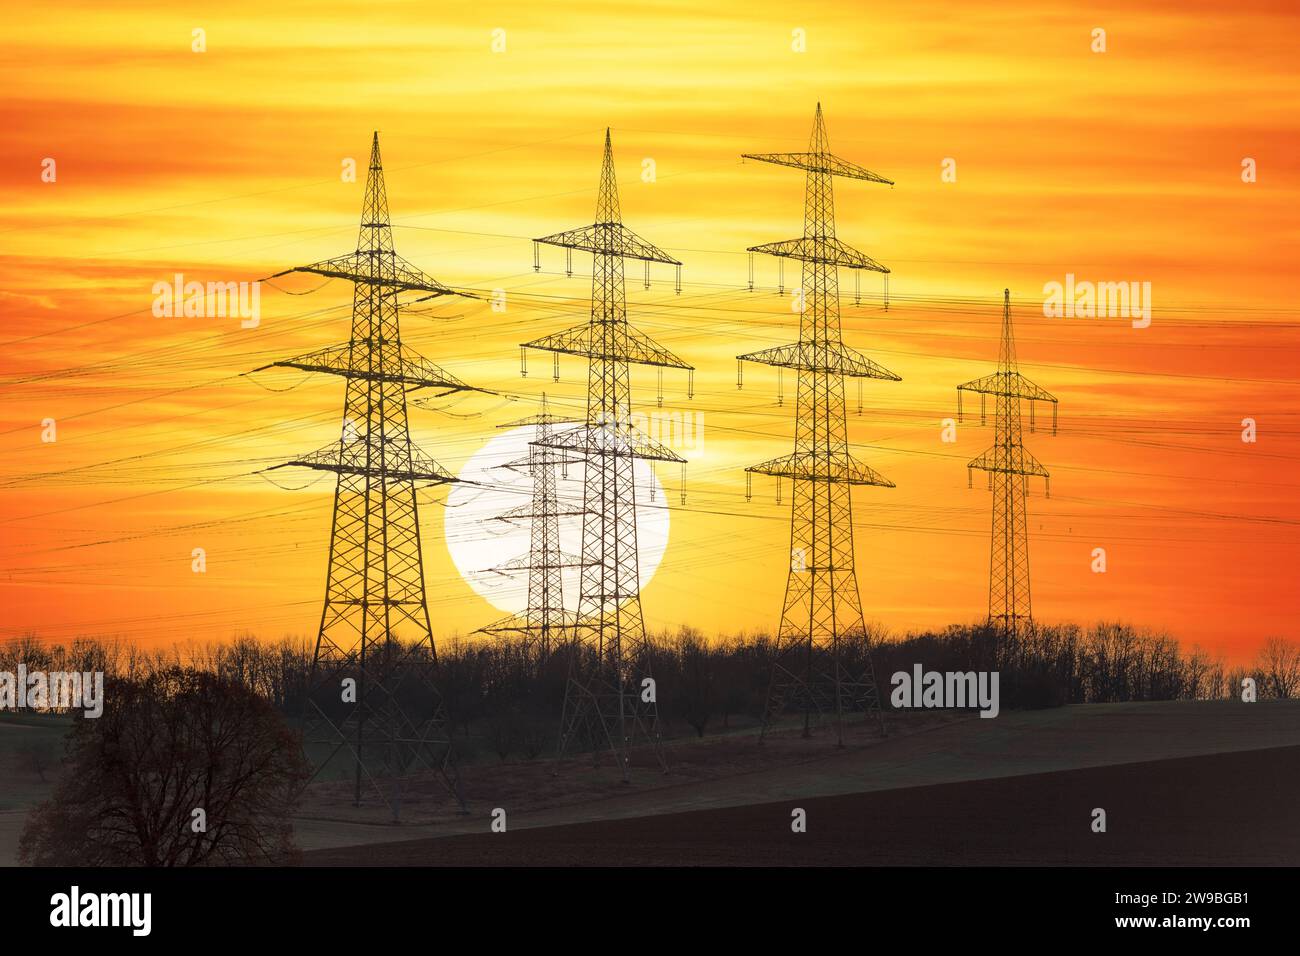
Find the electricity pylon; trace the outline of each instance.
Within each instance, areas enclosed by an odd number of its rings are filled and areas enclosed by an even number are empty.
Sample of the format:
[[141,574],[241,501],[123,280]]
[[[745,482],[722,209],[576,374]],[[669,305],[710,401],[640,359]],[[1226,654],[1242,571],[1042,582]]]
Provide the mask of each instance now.
[[584,457],[583,542],[580,592],[558,746],[559,760],[579,738],[590,745],[595,760],[606,747],[618,762],[625,782],[629,779],[629,748],[638,736],[650,741],[663,768],[657,698],[640,600],[634,463],[638,458],[686,464],[675,452],[640,433],[631,423],[631,364],[692,370],[690,366],[628,323],[624,278],[624,259],[648,263],[655,262],[677,266],[679,290],[681,263],[622,225],[610,136],[607,129],[595,221],[589,225],[535,240],[534,268],[539,268],[536,243],[563,247],[570,258],[574,249],[594,255],[590,320],[568,330],[531,341],[522,346],[555,353],[557,366],[559,354],[585,356],[589,361],[586,421],[536,444]]
[[993,494],[988,625],[999,645],[1033,631],[1026,504],[1029,476],[1042,476],[1050,498],[1050,474],[1022,445],[1021,401],[1029,401],[1031,433],[1035,430],[1035,403],[1041,401],[1052,403],[1052,435],[1056,434],[1058,399],[1019,373],[1012,325],[1009,290],[1004,290],[1004,304],[998,370],[994,373],[958,386],[958,422],[962,417],[962,392],[972,392],[980,394],[980,421],[985,424],[987,395],[996,397],[994,446],[968,463],[968,485],[973,484],[973,469],[988,472],[988,485]]
[[576,617],[564,607],[562,569],[580,566],[580,559],[562,554],[560,547],[560,517],[582,515],[582,508],[559,503],[556,487],[556,469],[585,459],[569,457],[565,451],[548,445],[554,433],[554,425],[568,420],[552,414],[543,393],[541,413],[499,428],[535,427],[535,437],[525,458],[507,463],[504,467],[527,472],[532,479],[533,489],[530,503],[495,516],[495,520],[507,522],[528,521],[530,526],[530,545],[528,553],[494,567],[493,572],[507,574],[523,571],[527,573],[528,596],[526,608],[522,614],[508,616],[480,629],[481,633],[522,638],[529,650],[536,652],[537,665],[542,667],[557,646],[565,644]]
[[772,721],[792,704],[803,709],[805,737],[810,735],[812,716],[834,715],[838,745],[843,745],[844,714],[858,710],[877,713],[882,733],[886,730],[868,646],[863,649],[864,661],[853,666],[846,662],[843,645],[848,637],[866,637],[854,557],[851,488],[858,485],[895,486],[849,453],[845,416],[844,377],[900,381],[899,377],[842,343],[839,305],[838,268],[888,273],[889,269],[836,238],[832,182],[834,176],[892,185],[890,180],[830,153],[822,111],[819,103],[807,153],[743,154],[746,158],[807,171],[802,237],[750,247],[749,251],[802,261],[802,288],[796,291],[795,307],[800,313],[799,341],[743,355],[737,359],[798,370],[795,452],[747,468],[747,497],[754,473],[778,478],[792,481],[791,563],[762,728],[765,735]]
[[341,436],[329,446],[274,467],[299,466],[337,474],[325,599],[305,703],[304,744],[329,748],[317,771],[344,750],[352,757],[355,804],[360,805],[364,781],[373,786],[397,819],[400,809],[399,777],[421,767],[438,773],[463,809],[442,699],[434,681],[436,658],[424,582],[416,488],[457,480],[412,443],[408,428],[407,392],[428,387],[445,394],[471,388],[401,343],[398,296],[408,293],[422,293],[420,300],[460,294],[433,279],[395,254],[377,132],[372,143],[356,252],[280,273],[305,272],[354,282],[351,335],[348,343],[265,366],[329,373],[347,380]]

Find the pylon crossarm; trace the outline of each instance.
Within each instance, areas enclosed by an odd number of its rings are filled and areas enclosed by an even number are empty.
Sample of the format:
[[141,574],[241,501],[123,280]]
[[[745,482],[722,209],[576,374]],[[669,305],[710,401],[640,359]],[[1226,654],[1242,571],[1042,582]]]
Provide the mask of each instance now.
[[393,369],[373,368],[369,361],[371,351],[368,343],[360,342],[355,345],[345,344],[331,347],[301,356],[274,362],[253,371],[260,371],[272,368],[289,368],[310,372],[321,372],[349,378],[402,383],[411,389],[432,387],[452,391],[484,391],[468,385],[435,364],[404,347],[399,361]]
[[784,153],[742,154],[742,158],[819,173],[821,173],[894,186],[894,182],[858,164],[843,159],[827,152],[788,152]]
[[806,237],[774,242],[748,247],[747,251],[803,261],[829,264],[857,270],[866,270],[888,274],[892,270],[865,254],[832,237]]
[[309,265],[296,267],[278,274],[283,275],[293,272],[309,273],[334,278],[340,278],[357,283],[382,287],[391,293],[423,291],[437,296],[448,295],[474,296],[451,289],[408,263],[392,252],[372,251],[363,250]]
[[600,255],[610,255],[630,259],[681,266],[681,262],[639,236],[620,222],[602,222],[532,240],[536,243],[578,250]]
[[552,510],[537,511],[531,503],[527,503],[493,516],[491,520],[511,523],[539,518],[554,517],[565,517],[581,515],[586,513],[586,509],[580,506],[556,504]]
[[546,630],[569,630],[575,625],[576,615],[572,612],[559,609],[551,609],[548,614],[549,622],[543,623],[530,619],[527,614],[510,615],[477,629],[472,633],[483,633],[498,636],[530,636]]
[[586,457],[566,457],[555,454],[550,448],[543,448],[547,457],[535,459],[531,456],[492,466],[492,467],[506,469],[519,473],[532,474],[534,469],[539,466],[576,464],[584,462]]
[[[413,449],[408,462],[379,463],[380,457],[377,450],[372,448],[369,453],[369,463],[365,442],[355,442],[329,446],[320,450],[294,459],[272,468],[295,466],[341,474],[368,475],[387,481],[427,481],[437,483],[447,483],[459,480],[430,457]],[[395,452],[389,451],[393,457],[398,457]]]
[[548,425],[565,424],[576,424],[582,422],[581,418],[572,418],[547,414],[542,414],[495,426],[499,429],[517,428],[544,424]]
[[976,393],[1056,403],[1057,398],[1028,379],[1017,371],[1011,372],[999,371],[971,381],[958,386],[958,390]]
[[846,452],[832,453],[797,452],[746,468],[747,472],[799,480],[820,481],[853,485],[866,485],[895,488],[893,483],[865,464],[856,460]]
[[980,470],[992,473],[1003,473],[1050,478],[1049,472],[1022,446],[1014,446],[1010,448],[995,445],[968,463],[968,469]]
[[522,344],[522,348],[576,355],[607,361],[625,362],[644,365],[692,370],[691,366],[646,335],[625,322],[619,323],[615,335],[607,335],[604,323],[593,321]]
[[442,298],[448,295],[482,301],[485,297],[479,293],[453,289],[447,287],[442,290],[408,300],[400,304],[400,308],[405,309],[410,306],[435,299]]
[[561,553],[552,560],[539,563],[530,552],[483,570],[488,572],[509,573],[547,567],[574,568],[587,566],[590,562],[585,562],[581,557],[569,554]]
[[534,442],[535,446],[576,451],[588,457],[629,457],[685,464],[685,460],[672,451],[668,447],[645,436],[629,425],[601,424],[588,423],[558,433],[548,439]]
[[901,377],[881,366],[855,350],[839,342],[819,342],[809,340],[802,342],[766,349],[738,356],[738,361],[748,361],[771,366],[837,374],[850,377],[894,381],[901,381]]

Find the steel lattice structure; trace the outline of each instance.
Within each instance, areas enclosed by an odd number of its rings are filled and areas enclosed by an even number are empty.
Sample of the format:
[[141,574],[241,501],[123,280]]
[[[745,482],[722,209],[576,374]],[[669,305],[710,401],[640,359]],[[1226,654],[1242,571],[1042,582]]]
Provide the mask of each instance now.
[[803,710],[805,736],[810,734],[813,715],[834,717],[838,744],[843,745],[844,714],[854,711],[876,712],[883,734],[884,720],[868,648],[859,663],[851,664],[843,651],[846,637],[866,635],[854,556],[851,489],[860,485],[893,487],[892,483],[850,454],[845,419],[845,377],[897,381],[901,379],[842,342],[837,271],[842,268],[888,274],[889,269],[836,238],[832,183],[835,176],[893,185],[890,180],[830,153],[822,111],[819,103],[807,153],[743,154],[747,158],[806,171],[803,235],[799,238],[749,247],[749,251],[803,262],[799,340],[795,343],[738,356],[739,360],[798,370],[795,452],[748,468],[747,487],[754,473],[775,476],[779,484],[784,477],[792,482],[791,563],[763,723],[763,734],[783,711],[793,705]]
[[557,647],[565,645],[576,617],[564,607],[562,572],[564,568],[580,566],[580,559],[562,554],[560,547],[560,517],[584,514],[582,508],[559,503],[556,487],[556,468],[585,459],[569,457],[565,451],[550,445],[555,426],[568,420],[550,413],[544,392],[541,413],[499,428],[535,427],[535,436],[526,458],[508,463],[503,467],[527,471],[533,482],[531,503],[496,516],[495,520],[507,522],[529,521],[530,546],[527,554],[496,566],[492,571],[504,574],[527,572],[528,604],[522,614],[508,616],[480,629],[481,633],[521,637],[536,654],[536,662],[540,667]]
[[621,220],[610,135],[607,129],[595,220],[591,225],[537,239],[535,243],[588,252],[594,256],[590,319],[579,326],[526,343],[523,348],[575,355],[589,359],[586,421],[536,444],[585,458],[581,583],[558,746],[560,760],[579,741],[590,746],[595,760],[606,747],[618,762],[625,781],[628,777],[629,749],[638,737],[648,740],[665,770],[648,643],[640,601],[634,466],[636,458],[684,464],[684,460],[668,448],[639,433],[632,425],[630,366],[643,365],[691,370],[690,366],[628,323],[624,273],[625,259],[681,266],[681,262],[634,234]]
[[1058,399],[1019,373],[1012,324],[1009,290],[1004,290],[1004,306],[998,367],[997,372],[958,386],[958,421],[962,418],[962,392],[979,393],[981,425],[986,422],[987,396],[996,397],[994,446],[968,463],[968,484],[973,484],[973,470],[987,471],[989,488],[993,493],[988,625],[998,642],[1027,634],[1033,629],[1026,506],[1029,476],[1043,476],[1050,498],[1050,473],[1022,446],[1022,401],[1029,401],[1031,433],[1035,427],[1035,402],[1052,403],[1052,433],[1056,434]]
[[444,703],[435,683],[436,656],[424,583],[416,487],[450,482],[456,478],[412,443],[408,428],[407,393],[429,387],[446,394],[471,388],[401,344],[398,296],[418,292],[422,299],[457,294],[395,254],[377,132],[372,141],[358,243],[355,253],[278,273],[302,272],[344,279],[354,283],[351,335],[348,343],[266,366],[329,373],[346,379],[343,425],[338,442],[275,467],[298,466],[337,474],[325,597],[304,712],[304,744],[328,750],[317,770],[341,751],[349,751],[354,767],[354,800],[361,804],[363,783],[372,785],[397,818],[400,807],[399,778],[412,769],[426,768],[439,774],[464,810],[447,730]]

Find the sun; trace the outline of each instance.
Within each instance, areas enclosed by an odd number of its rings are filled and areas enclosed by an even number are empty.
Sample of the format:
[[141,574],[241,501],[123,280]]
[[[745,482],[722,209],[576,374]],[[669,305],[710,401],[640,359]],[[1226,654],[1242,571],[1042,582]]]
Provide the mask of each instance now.
[[[497,572],[492,568],[527,554],[530,546],[530,519],[499,520],[500,514],[530,506],[533,483],[526,471],[503,467],[508,463],[526,459],[535,433],[531,426],[506,430],[486,442],[463,466],[446,502],[444,528],[446,544],[456,570],[477,594],[505,613],[520,613],[527,608],[527,571]],[[658,569],[668,542],[670,519],[663,488],[648,461],[638,460],[634,467],[639,560],[639,583],[644,588]],[[569,464],[567,479],[557,467],[557,499],[561,506],[581,507],[583,495],[583,463]],[[581,556],[582,516],[560,517],[560,541],[563,554]],[[565,608],[578,610],[579,569],[566,567],[563,574]]]

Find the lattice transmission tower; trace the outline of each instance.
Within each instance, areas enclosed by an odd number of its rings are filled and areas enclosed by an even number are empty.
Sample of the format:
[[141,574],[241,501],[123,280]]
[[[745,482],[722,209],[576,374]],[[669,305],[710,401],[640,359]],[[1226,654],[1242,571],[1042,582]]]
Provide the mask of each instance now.
[[866,636],[855,565],[851,488],[862,485],[894,487],[892,483],[850,455],[845,418],[845,378],[899,381],[899,377],[843,343],[839,306],[839,268],[889,273],[889,269],[836,238],[832,181],[835,176],[891,185],[892,181],[830,153],[822,111],[819,103],[807,152],[744,154],[745,158],[807,171],[802,237],[749,247],[749,251],[802,262],[802,288],[796,291],[800,327],[798,342],[739,356],[739,360],[798,370],[794,453],[747,468],[747,497],[754,473],[778,478],[792,481],[791,562],[763,722],[763,735],[782,712],[794,705],[804,713],[804,736],[810,735],[813,716],[834,718],[838,745],[843,745],[845,714],[857,711],[874,712],[886,731],[868,646],[856,662],[846,651],[846,639]]
[[1003,319],[997,372],[958,386],[958,422],[962,419],[962,392],[979,393],[981,425],[986,422],[987,396],[996,397],[994,446],[968,463],[968,484],[973,484],[973,470],[988,472],[988,487],[993,493],[988,625],[999,647],[1006,639],[1019,637],[1033,631],[1026,504],[1030,475],[1043,477],[1050,498],[1050,473],[1022,446],[1022,401],[1029,401],[1031,433],[1035,430],[1035,402],[1050,402],[1052,409],[1052,435],[1057,431],[1058,399],[1025,377],[1018,369],[1012,323],[1009,290],[1004,290]]
[[625,781],[629,779],[629,749],[638,738],[650,742],[663,769],[657,699],[640,599],[634,464],[637,459],[681,463],[685,460],[667,447],[640,433],[632,424],[630,367],[640,365],[691,370],[690,366],[628,323],[624,278],[625,259],[644,261],[648,288],[650,262],[677,266],[677,287],[680,292],[680,262],[632,232],[622,224],[610,135],[607,129],[595,220],[592,224],[535,240],[534,267],[540,268],[538,244],[565,247],[570,276],[573,249],[593,254],[590,319],[574,328],[525,343],[523,348],[554,352],[557,379],[559,354],[577,355],[589,359],[586,420],[537,444],[574,454],[585,459],[580,590],[558,746],[559,760],[579,742],[590,746],[595,761],[605,748],[616,758]]
[[408,427],[407,394],[417,389],[436,388],[443,395],[472,388],[401,343],[398,296],[418,292],[420,300],[460,294],[433,279],[395,253],[377,132],[372,141],[357,248],[346,255],[279,273],[304,272],[354,282],[351,334],[347,343],[265,366],[326,373],[342,377],[347,382],[340,438],[328,446],[274,467],[298,466],[337,474],[325,597],[304,710],[304,741],[310,751],[323,748],[327,755],[318,762],[318,771],[343,751],[353,762],[354,802],[361,805],[363,785],[372,785],[397,819],[400,809],[400,777],[414,769],[436,771],[464,810],[448,734],[443,700],[435,684],[436,658],[424,581],[416,487],[452,482],[456,478],[412,443]]
[[584,514],[582,507],[560,503],[557,491],[556,470],[584,460],[550,444],[556,425],[566,423],[570,419],[551,414],[544,392],[540,414],[499,427],[503,428],[534,427],[535,432],[526,457],[506,463],[503,467],[528,473],[532,480],[531,502],[493,517],[498,521],[513,523],[524,521],[529,523],[530,545],[527,553],[489,569],[500,574],[527,573],[527,608],[520,614],[511,615],[478,629],[483,633],[521,638],[541,667],[555,649],[566,645],[576,615],[565,607],[562,575],[565,568],[580,567],[582,559],[562,553],[560,542],[560,518]]

